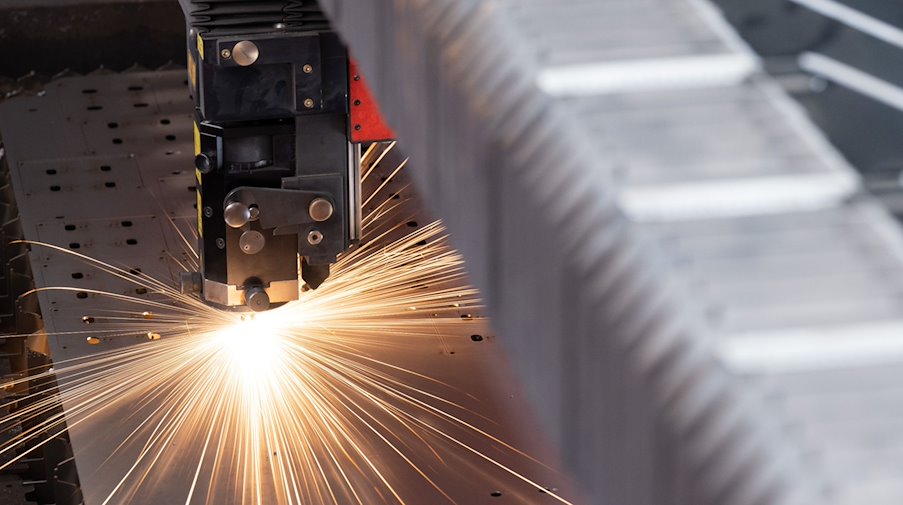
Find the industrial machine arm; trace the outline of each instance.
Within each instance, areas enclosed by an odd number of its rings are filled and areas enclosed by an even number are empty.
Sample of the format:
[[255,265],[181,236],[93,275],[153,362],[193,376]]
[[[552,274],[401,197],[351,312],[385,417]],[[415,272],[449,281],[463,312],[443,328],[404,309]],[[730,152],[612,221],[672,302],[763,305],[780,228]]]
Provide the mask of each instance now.
[[359,142],[383,140],[391,135],[377,114],[360,77],[349,66],[348,52],[314,0],[270,2],[207,0],[180,0],[188,25],[188,67],[190,88],[196,103],[195,137],[200,271],[182,276],[183,292],[199,292],[206,302],[223,307],[246,307],[258,312],[299,297],[299,273],[307,288],[315,289],[329,277],[331,263],[360,238]]

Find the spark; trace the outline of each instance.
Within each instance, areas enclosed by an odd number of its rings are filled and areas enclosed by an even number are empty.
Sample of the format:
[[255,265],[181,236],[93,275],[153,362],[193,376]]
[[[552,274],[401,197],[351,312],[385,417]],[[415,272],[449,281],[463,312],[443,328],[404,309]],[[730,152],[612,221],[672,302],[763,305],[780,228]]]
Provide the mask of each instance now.
[[[14,408],[12,415],[0,419],[0,431],[15,424],[25,428],[0,446],[0,471],[37,451],[44,434],[59,435],[67,431],[115,448],[100,468],[88,471],[116,476],[93,501],[104,504],[146,501],[164,481],[168,489],[181,489],[184,503],[299,504],[321,505],[422,504],[425,491],[435,498],[428,503],[458,503],[445,475],[458,474],[460,481],[490,489],[503,485],[522,489],[505,502],[535,503],[537,491],[557,503],[571,503],[516,467],[540,468],[544,465],[491,433],[492,422],[460,401],[466,394],[420,370],[400,365],[400,357],[474,323],[481,306],[478,291],[467,285],[463,259],[448,245],[445,229],[437,221],[410,231],[394,193],[364,215],[364,246],[347,252],[335,266],[333,276],[317,290],[300,293],[300,300],[261,314],[240,314],[216,310],[159,279],[53,245],[33,243],[69,254],[106,274],[127,280],[157,295],[152,298],[78,289],[133,304],[134,311],[107,311],[84,315],[85,329],[77,333],[101,350],[105,342],[139,334],[141,343],[76,359],[56,361],[53,368],[0,382],[0,389],[11,390],[41,378],[59,383],[60,401],[38,391],[19,399],[0,400],[0,409]],[[395,144],[367,150],[367,178]],[[402,161],[366,200],[375,201],[404,167]],[[35,290],[77,290],[67,286]],[[129,426],[126,434],[111,428]]]

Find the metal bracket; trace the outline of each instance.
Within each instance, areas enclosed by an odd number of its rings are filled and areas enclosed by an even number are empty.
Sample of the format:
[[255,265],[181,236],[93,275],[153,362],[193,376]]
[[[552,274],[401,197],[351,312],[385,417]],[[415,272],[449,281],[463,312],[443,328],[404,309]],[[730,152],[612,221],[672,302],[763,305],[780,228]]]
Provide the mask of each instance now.
[[[224,208],[237,203],[243,205],[248,211],[248,217],[244,222],[251,221],[253,214],[250,209],[257,208],[257,219],[263,229],[274,229],[274,235],[298,234],[301,226],[316,223],[306,210],[314,200],[319,198],[331,200],[330,195],[311,191],[241,186],[235,189],[228,194],[224,200]],[[229,225],[235,227],[239,227],[244,224],[237,221]]]

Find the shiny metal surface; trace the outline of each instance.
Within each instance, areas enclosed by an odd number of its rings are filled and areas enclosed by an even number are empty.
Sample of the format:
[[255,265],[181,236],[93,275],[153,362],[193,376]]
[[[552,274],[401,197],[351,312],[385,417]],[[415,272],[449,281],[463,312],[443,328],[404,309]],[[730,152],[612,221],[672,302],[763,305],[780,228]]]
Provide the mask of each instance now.
[[254,230],[250,230],[243,233],[242,234],[239,239],[239,248],[246,254],[256,254],[260,252],[265,245],[265,237],[259,232]]
[[240,228],[246,224],[251,220],[251,212],[246,204],[239,202],[231,202],[224,207],[224,219],[227,225],[233,228]]
[[231,57],[239,66],[249,66],[255,63],[259,57],[260,54],[259,49],[253,41],[243,40],[235,44],[231,52]]
[[332,203],[323,198],[315,198],[310,204],[308,210],[309,214],[314,221],[321,222],[328,220],[333,215],[334,209]]

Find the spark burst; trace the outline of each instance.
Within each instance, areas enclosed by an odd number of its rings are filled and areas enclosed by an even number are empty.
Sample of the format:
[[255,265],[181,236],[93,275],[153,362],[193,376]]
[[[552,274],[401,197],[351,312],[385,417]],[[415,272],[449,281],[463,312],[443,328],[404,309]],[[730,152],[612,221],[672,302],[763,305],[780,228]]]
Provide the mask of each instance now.
[[[462,259],[447,244],[444,228],[437,222],[409,232],[404,219],[398,219],[399,199],[385,196],[387,185],[406,165],[401,162],[365,201],[364,245],[344,255],[335,266],[333,276],[319,290],[301,293],[300,301],[256,315],[221,312],[177,291],[170,283],[52,245],[38,244],[70,254],[109,275],[126,279],[159,296],[150,299],[94,291],[135,304],[135,311],[86,314],[84,337],[93,344],[138,333],[147,335],[147,343],[54,364],[56,369],[2,385],[12,389],[38,377],[58,380],[65,420],[55,399],[37,396],[0,423],[0,428],[35,419],[44,421],[0,446],[1,469],[29,456],[28,441],[42,432],[60,433],[68,429],[91,433],[98,443],[118,435],[115,452],[96,469],[79,469],[113,476],[97,503],[136,503],[154,496],[159,503],[324,504],[340,505],[458,503],[448,482],[465,482],[490,489],[504,479],[521,483],[522,490],[505,502],[537,503],[537,490],[546,502],[570,503],[515,469],[517,461],[537,462],[472,421],[481,415],[446,397],[457,390],[419,371],[396,364],[421,342],[433,342],[466,324],[456,314],[480,309],[477,291],[467,286]],[[374,146],[365,154],[367,179],[392,146]],[[124,437],[107,428],[114,423],[133,427]],[[132,463],[126,468],[109,464],[124,457]],[[86,291],[82,288],[58,287],[46,289]]]

